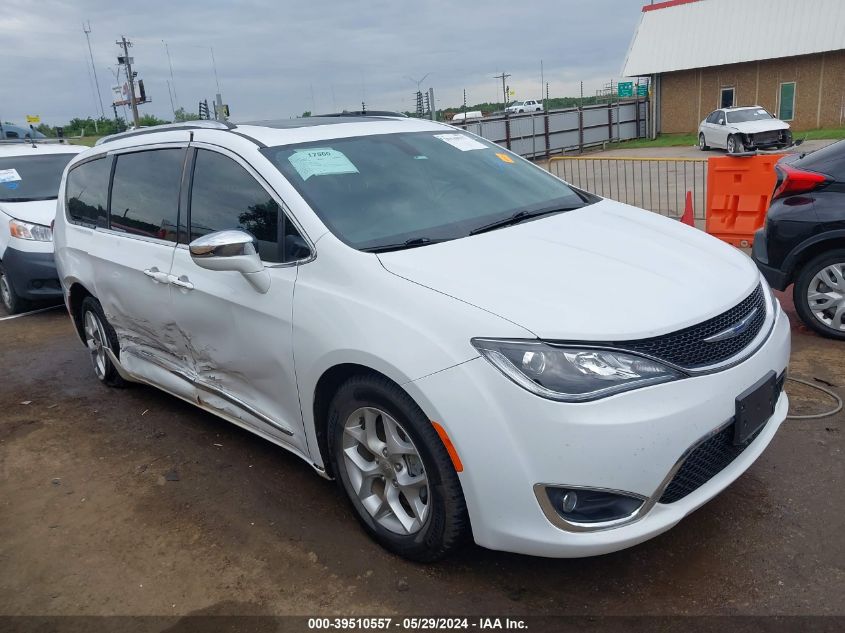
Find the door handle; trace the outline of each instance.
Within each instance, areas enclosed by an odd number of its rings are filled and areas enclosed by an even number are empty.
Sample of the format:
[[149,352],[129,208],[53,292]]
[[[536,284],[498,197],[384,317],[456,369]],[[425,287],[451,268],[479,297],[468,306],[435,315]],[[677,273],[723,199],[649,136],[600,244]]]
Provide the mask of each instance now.
[[172,275],[168,275],[169,281],[172,285],[176,286],[185,290],[190,290],[194,289],[194,286],[185,275],[178,277]]
[[159,271],[156,266],[143,271],[145,275],[151,278],[156,282],[161,283],[169,283],[169,274]]

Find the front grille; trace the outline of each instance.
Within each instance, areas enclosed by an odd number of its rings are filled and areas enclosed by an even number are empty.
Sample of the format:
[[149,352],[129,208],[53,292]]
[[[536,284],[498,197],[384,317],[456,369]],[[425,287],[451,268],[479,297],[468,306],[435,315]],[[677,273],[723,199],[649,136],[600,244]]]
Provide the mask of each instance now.
[[[720,431],[700,444],[692,450],[660,497],[659,502],[665,504],[669,504],[680,500],[700,487],[720,472],[742,453],[757,437],[766,425],[761,428],[743,444],[737,445],[733,444],[734,432],[734,424],[730,423]],[[785,379],[785,372],[778,377],[776,386],[778,394],[782,391]]]
[[771,143],[777,143],[780,139],[780,131],[767,131],[754,134],[753,137],[754,143],[758,145],[762,144]]
[[[645,354],[687,369],[693,369],[715,364],[726,360],[736,355],[749,345],[759,332],[765,320],[766,313],[765,294],[761,284],[745,299],[733,308],[719,315],[701,323],[666,335],[645,339],[614,343],[615,347]],[[756,307],[757,311],[745,330],[732,338],[708,343],[703,340],[726,330],[748,316]]]

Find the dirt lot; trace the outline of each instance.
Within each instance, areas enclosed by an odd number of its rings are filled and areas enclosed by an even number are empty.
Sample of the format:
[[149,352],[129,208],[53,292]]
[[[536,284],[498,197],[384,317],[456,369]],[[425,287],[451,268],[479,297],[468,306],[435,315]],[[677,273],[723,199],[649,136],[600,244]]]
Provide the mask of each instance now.
[[[96,382],[87,355],[62,308],[0,322],[3,345],[0,386],[0,615],[338,614],[627,615],[798,615],[845,614],[845,514],[843,510],[843,414],[822,420],[787,421],[762,458],[728,490],[666,534],[630,550],[592,559],[549,561],[467,547],[450,560],[428,567],[407,563],[384,552],[362,533],[333,483],[317,477],[306,464],[263,440],[149,387],[109,390]],[[845,394],[845,344],[823,340],[796,326],[791,375],[822,379]],[[795,412],[817,412],[830,405],[802,386],[787,383]]]

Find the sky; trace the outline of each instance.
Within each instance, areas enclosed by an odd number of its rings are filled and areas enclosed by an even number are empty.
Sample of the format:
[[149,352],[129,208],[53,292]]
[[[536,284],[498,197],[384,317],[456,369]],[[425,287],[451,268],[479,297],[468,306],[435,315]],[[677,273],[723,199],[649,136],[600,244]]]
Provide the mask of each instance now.
[[[20,125],[28,114],[40,115],[42,121],[54,125],[101,112],[82,22],[90,22],[94,66],[106,115],[112,117],[111,94],[119,49],[115,43],[123,35],[133,43],[130,53],[151,102],[140,107],[140,112],[171,120],[174,106],[196,113],[200,99],[213,100],[218,86],[235,122],[360,109],[362,100],[368,109],[413,110],[417,80],[423,89],[434,88],[437,107],[461,106],[465,88],[468,104],[501,100],[501,81],[493,76],[505,72],[517,99],[541,98],[541,60],[551,96],[577,96],[583,80],[585,96],[618,77],[645,0],[486,0],[479,2],[448,0],[289,1],[143,0],[133,3],[98,0],[5,0],[0,32],[0,118]],[[171,76],[165,42],[172,62],[172,86],[167,86]]]

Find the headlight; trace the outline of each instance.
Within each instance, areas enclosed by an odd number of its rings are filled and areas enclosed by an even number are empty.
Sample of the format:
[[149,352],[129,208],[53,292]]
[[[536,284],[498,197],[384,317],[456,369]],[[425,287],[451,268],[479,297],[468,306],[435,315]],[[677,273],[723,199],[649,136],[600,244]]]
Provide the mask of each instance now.
[[538,341],[523,341],[474,338],[471,342],[476,349],[509,379],[538,396],[559,401],[578,402],[593,400],[621,392],[683,378],[685,374],[656,361],[634,354],[597,348],[584,348],[569,346],[554,346]]
[[40,241],[51,242],[53,238],[51,228],[47,226],[19,221],[12,218],[9,223],[10,234],[19,239]]

